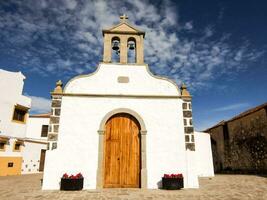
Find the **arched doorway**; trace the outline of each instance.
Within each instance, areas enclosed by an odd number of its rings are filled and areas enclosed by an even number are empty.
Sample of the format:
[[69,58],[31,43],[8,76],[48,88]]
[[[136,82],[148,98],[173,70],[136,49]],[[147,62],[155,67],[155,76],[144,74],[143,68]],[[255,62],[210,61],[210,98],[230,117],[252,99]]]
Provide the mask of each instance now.
[[140,125],[136,118],[131,115],[127,113],[119,113],[114,115],[108,119],[105,125],[104,150],[104,157],[103,186],[107,188],[139,188],[141,182],[140,178],[141,174],[141,154]]

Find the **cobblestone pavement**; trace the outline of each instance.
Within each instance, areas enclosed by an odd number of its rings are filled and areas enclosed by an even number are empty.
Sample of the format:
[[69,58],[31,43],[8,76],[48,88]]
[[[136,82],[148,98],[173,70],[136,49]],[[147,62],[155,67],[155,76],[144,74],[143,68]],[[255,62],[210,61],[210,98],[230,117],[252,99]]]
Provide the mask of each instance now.
[[265,177],[249,175],[217,175],[213,178],[200,178],[200,189],[184,189],[175,191],[155,190],[127,189],[114,189],[92,190],[77,191],[73,192],[65,191],[41,191],[40,179],[42,178],[42,174],[35,174],[33,175],[12,176],[6,177],[0,177],[0,200],[40,200],[44,199],[59,200],[86,200],[90,199],[95,200],[136,200],[142,199],[147,200],[164,199],[173,200],[177,199],[200,200],[219,200],[217,199],[238,200],[240,199],[245,200],[267,200],[267,178]]

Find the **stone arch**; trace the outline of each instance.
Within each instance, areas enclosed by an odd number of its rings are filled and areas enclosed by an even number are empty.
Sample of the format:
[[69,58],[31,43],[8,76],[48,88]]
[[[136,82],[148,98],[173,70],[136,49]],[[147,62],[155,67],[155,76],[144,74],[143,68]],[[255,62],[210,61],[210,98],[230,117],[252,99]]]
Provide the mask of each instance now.
[[146,132],[146,127],[144,122],[141,116],[136,112],[130,109],[126,108],[119,108],[114,110],[113,110],[107,113],[101,121],[100,124],[99,131],[105,131],[105,125],[109,118],[116,114],[121,113],[126,113],[131,115],[137,119],[137,120],[140,124],[141,128],[141,132]]
[[113,116],[120,113],[126,113],[131,115],[136,118],[140,125],[141,131],[140,129],[141,149],[141,188],[147,188],[147,179],[146,158],[146,134],[147,132],[145,124],[141,116],[136,112],[130,109],[126,108],[118,108],[107,113],[103,118],[100,123],[99,129],[98,131],[99,137],[98,158],[97,179],[97,188],[103,188],[103,177],[104,179],[103,172],[104,152],[105,129],[106,122]]

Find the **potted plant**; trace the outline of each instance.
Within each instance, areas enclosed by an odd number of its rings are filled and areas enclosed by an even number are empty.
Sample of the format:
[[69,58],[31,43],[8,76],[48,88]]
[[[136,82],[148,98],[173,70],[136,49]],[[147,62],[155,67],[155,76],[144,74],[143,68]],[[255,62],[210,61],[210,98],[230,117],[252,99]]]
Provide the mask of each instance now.
[[164,176],[162,178],[162,187],[163,189],[172,190],[180,189],[184,187],[183,179],[183,175],[178,173],[179,174],[164,174]]
[[60,190],[82,190],[83,188],[83,183],[84,179],[81,173],[79,173],[75,175],[70,175],[70,176],[66,173],[64,174],[63,175],[61,179]]

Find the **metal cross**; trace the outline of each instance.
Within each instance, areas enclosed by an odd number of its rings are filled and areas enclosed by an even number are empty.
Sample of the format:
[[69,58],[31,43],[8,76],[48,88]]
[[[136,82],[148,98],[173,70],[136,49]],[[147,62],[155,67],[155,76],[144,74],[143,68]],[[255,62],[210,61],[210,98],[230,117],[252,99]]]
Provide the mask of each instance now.
[[121,15],[123,16],[120,16],[121,21],[126,21],[128,18],[129,17],[125,14]]

